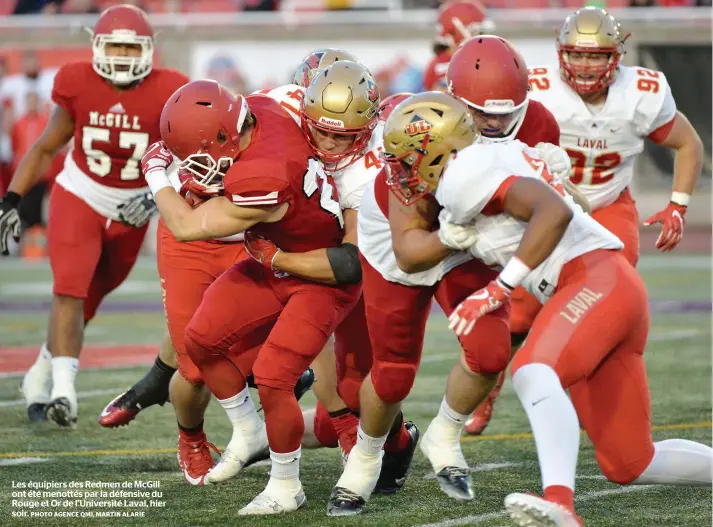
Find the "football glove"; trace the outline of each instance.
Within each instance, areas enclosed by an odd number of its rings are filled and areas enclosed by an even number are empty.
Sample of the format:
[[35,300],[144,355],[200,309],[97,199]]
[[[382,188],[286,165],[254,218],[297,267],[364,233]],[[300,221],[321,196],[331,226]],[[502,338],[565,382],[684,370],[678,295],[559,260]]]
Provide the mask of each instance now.
[[3,198],[0,198],[0,253],[4,256],[9,255],[8,238],[11,234],[16,242],[20,241],[21,223],[18,208],[21,196],[14,192],[9,191]]
[[478,236],[474,225],[467,226],[450,223],[451,216],[446,209],[442,209],[439,215],[439,230],[438,235],[442,244],[447,247],[454,250],[466,250],[476,243]]
[[139,228],[145,225],[150,219],[152,214],[158,210],[151,191],[139,194],[127,200],[118,206],[119,220],[126,225]]
[[682,239],[685,223],[685,214],[688,207],[671,202],[670,201],[666,208],[647,219],[644,223],[645,227],[659,222],[663,225],[662,230],[655,244],[656,248],[663,252],[667,252],[673,250]]
[[565,150],[558,146],[551,144],[541,142],[534,146],[540,156],[546,163],[550,173],[557,178],[564,181],[569,179],[572,166],[570,157]]
[[508,302],[512,292],[511,289],[498,279],[495,279],[485,287],[473,293],[458,305],[449,318],[449,329],[455,330],[456,336],[467,335],[472,331],[477,319],[497,309]]
[[271,241],[247,231],[244,237],[244,246],[249,255],[255,260],[264,266],[269,269],[274,270],[273,263],[275,257],[281,250]]

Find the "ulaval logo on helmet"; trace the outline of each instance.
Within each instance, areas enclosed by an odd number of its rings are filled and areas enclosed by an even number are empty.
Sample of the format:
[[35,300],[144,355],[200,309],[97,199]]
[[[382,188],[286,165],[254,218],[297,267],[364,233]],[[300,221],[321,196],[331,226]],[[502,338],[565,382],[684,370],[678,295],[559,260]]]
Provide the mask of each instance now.
[[405,129],[405,133],[411,136],[422,134],[430,131],[432,127],[431,123],[430,123],[418,115],[416,114],[406,126]]

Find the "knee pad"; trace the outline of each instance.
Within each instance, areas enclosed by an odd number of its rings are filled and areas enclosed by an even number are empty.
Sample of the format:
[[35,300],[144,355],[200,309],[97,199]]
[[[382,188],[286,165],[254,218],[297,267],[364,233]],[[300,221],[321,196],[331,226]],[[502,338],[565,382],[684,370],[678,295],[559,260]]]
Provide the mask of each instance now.
[[622,485],[628,485],[638,478],[647,468],[653,456],[645,456],[632,462],[627,463],[618,456],[611,457],[604,454],[596,453],[597,461],[604,476],[610,481]]
[[209,348],[205,345],[196,339],[194,335],[187,329],[184,335],[184,343],[186,352],[190,360],[198,369],[207,360],[209,360]]
[[413,385],[415,379],[417,368],[415,364],[386,362],[377,360],[374,364],[371,373],[372,383],[377,394],[384,403],[393,404],[400,402],[407,397]]
[[178,371],[183,378],[192,385],[199,386],[203,384],[203,380],[199,369],[191,360],[186,357],[178,359]]
[[463,348],[467,364],[470,370],[476,373],[487,376],[496,375],[507,368],[511,357],[511,348],[509,328],[507,321],[497,317],[485,316],[478,320],[474,329],[470,334],[459,339]]

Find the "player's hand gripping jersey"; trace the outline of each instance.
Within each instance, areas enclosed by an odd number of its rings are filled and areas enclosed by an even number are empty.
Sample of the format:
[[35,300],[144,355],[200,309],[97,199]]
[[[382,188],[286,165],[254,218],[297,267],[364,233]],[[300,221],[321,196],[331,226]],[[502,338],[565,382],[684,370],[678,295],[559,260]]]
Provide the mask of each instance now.
[[648,137],[657,142],[666,138],[676,116],[676,106],[664,73],[639,67],[619,66],[617,78],[609,88],[605,105],[591,109],[574,90],[561,79],[559,69],[555,67],[540,67],[530,70],[530,97],[543,103],[554,115],[560,127],[560,145],[567,150],[572,161],[571,181],[586,195],[593,211],[613,203],[630,184],[633,176],[634,159],[644,149],[644,138]]

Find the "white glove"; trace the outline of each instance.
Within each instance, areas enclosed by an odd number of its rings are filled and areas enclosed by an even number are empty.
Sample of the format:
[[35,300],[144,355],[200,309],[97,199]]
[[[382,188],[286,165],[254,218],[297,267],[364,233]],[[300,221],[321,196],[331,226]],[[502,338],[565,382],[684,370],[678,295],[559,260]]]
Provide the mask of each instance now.
[[534,146],[540,156],[546,163],[551,174],[562,181],[569,179],[572,166],[570,158],[565,150],[555,145],[541,142]]
[[439,232],[439,240],[447,247],[454,250],[466,250],[476,243],[478,236],[475,225],[459,225],[450,223],[451,216],[446,209],[442,209],[439,215],[439,221],[440,225]]

